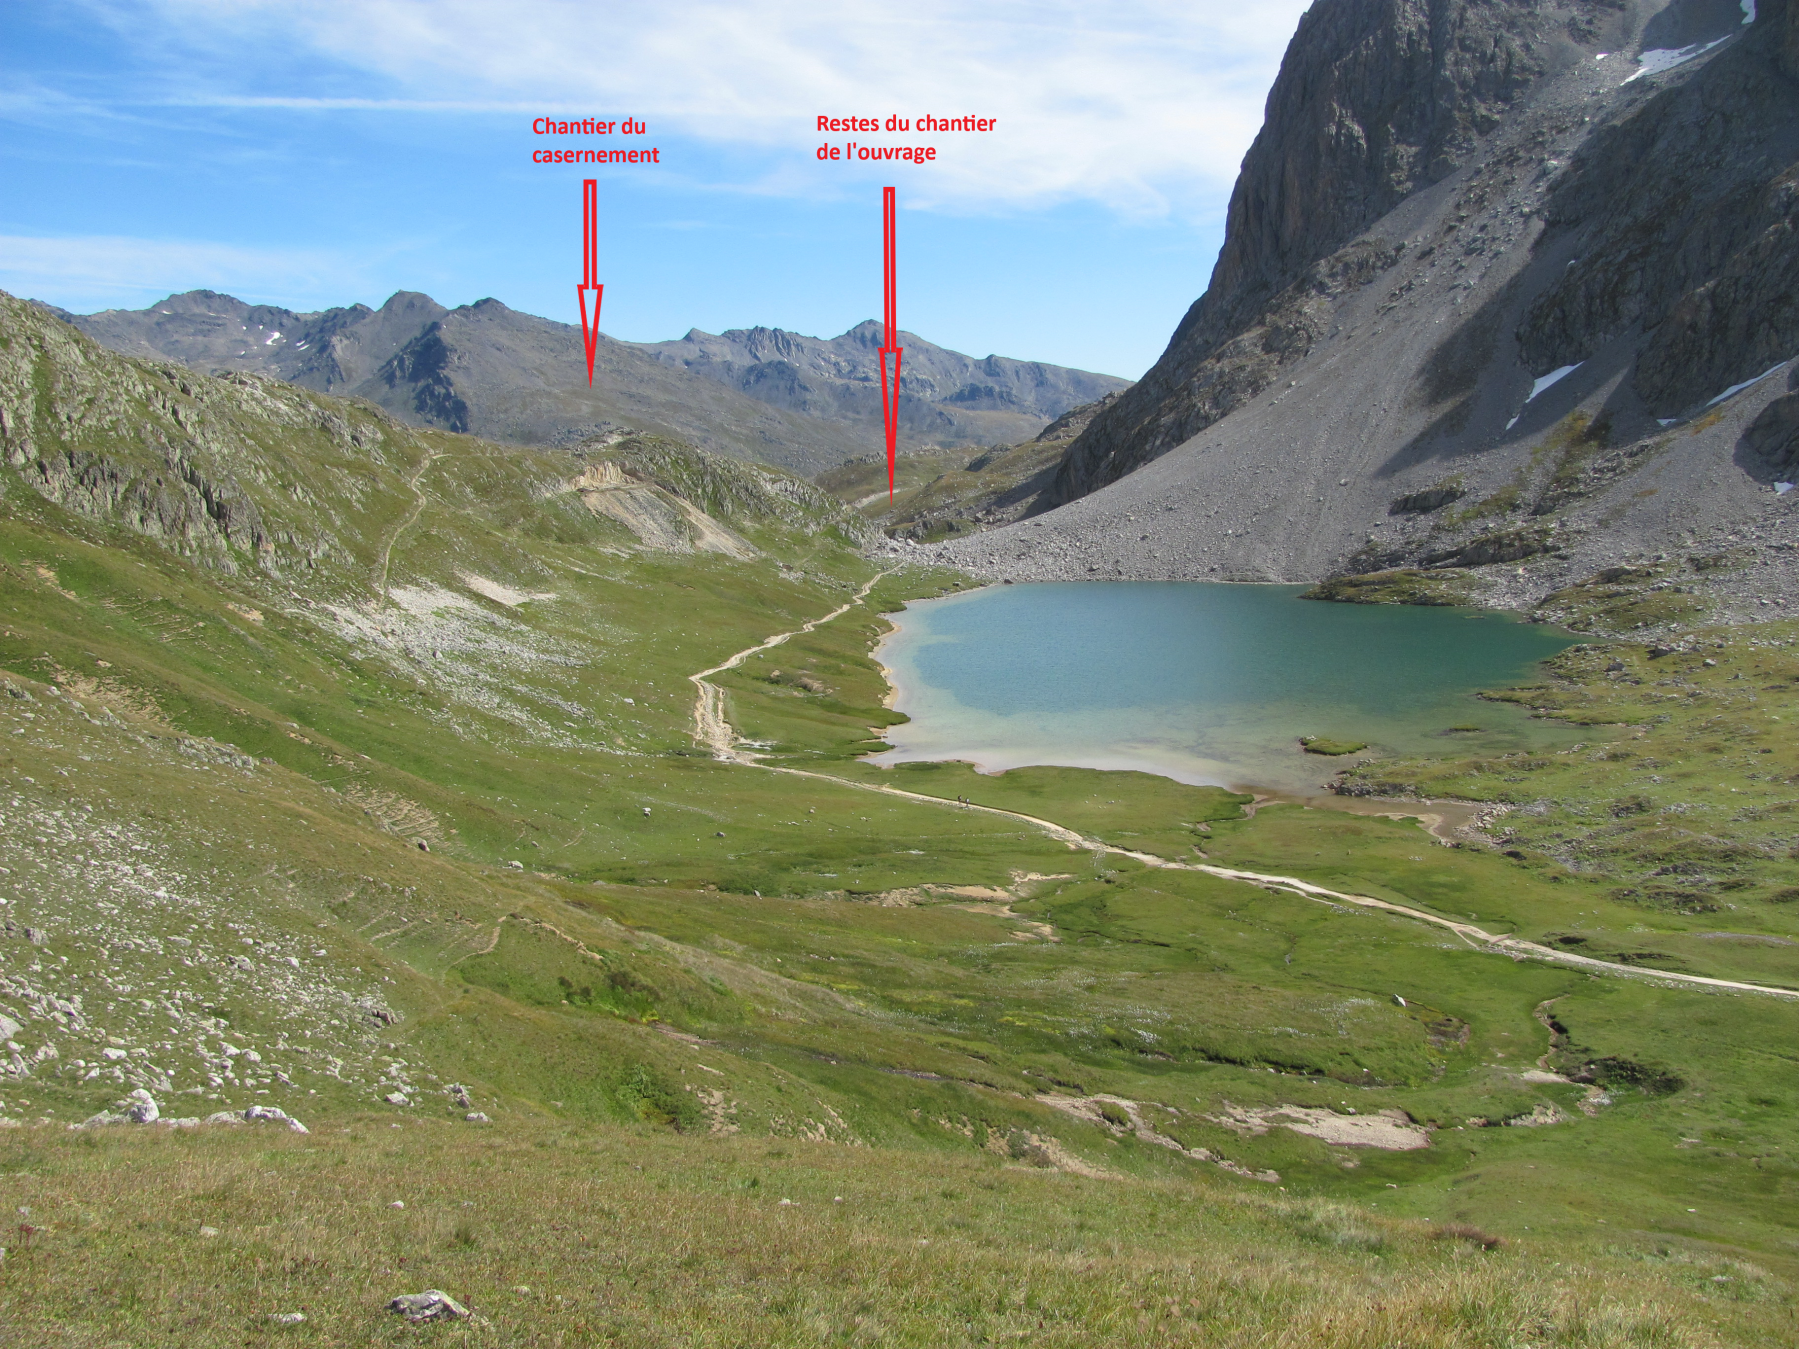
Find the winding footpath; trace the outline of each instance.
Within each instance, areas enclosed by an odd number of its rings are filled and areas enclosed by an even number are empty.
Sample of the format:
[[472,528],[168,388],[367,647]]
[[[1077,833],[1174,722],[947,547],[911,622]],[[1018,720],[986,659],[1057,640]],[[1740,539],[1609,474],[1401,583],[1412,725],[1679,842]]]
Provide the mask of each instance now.
[[379,596],[387,597],[392,551],[402,534],[418,519],[428,499],[420,485],[425,474],[436,460],[444,456],[444,451],[430,451],[407,482],[408,488],[414,493],[415,499],[412,509],[395,528],[382,547],[375,587]]
[[1153,869],[1202,873],[1332,905],[1341,904],[1395,914],[1450,931],[1474,949],[1504,955],[1514,960],[1534,959],[1607,975],[1630,977],[1668,987],[1697,987],[1754,993],[1799,1001],[1799,990],[1643,968],[1586,957],[1508,935],[1494,933],[1423,910],[1377,898],[1336,891],[1297,878],[1203,864],[1181,862],[1112,845],[1049,820],[996,807],[954,801],[884,785],[845,780],[826,773],[764,763],[757,754],[741,749],[725,710],[723,690],[707,682],[708,677],[738,667],[748,658],[822,626],[862,603],[872,588],[888,573],[882,572],[865,584],[848,603],[794,630],[777,634],[711,668],[689,676],[697,690],[694,737],[715,759],[765,771],[815,779],[843,787],[950,809],[979,811],[1029,825],[1072,849],[1133,859]]

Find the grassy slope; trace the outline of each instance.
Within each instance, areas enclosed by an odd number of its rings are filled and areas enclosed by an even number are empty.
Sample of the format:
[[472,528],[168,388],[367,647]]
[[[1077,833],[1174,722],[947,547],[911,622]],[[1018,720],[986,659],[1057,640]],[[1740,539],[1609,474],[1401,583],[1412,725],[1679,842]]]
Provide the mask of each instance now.
[[[1755,997],[1678,992],[1480,955],[1406,921],[1072,851],[1017,822],[694,756],[687,674],[838,605],[872,570],[827,530],[744,514],[727,521],[765,551],[757,561],[651,553],[553,487],[567,458],[380,426],[379,451],[347,456],[294,428],[232,453],[278,538],[337,531],[314,567],[214,549],[207,568],[115,523],[50,504],[8,469],[0,525],[0,663],[24,697],[0,696],[0,891],[15,927],[0,943],[0,1007],[20,1021],[28,1074],[0,1084],[0,1114],[51,1125],[0,1133],[0,1170],[31,1216],[0,1273],[0,1323],[34,1343],[223,1343],[300,1300],[325,1341],[383,1330],[379,1299],[417,1284],[468,1292],[494,1320],[496,1344],[666,1337],[677,1294],[700,1342],[976,1342],[1023,1330],[1048,1342],[1361,1342],[1496,1344],[1552,1333],[1571,1343],[1758,1341],[1790,1316],[1794,1008]],[[1435,845],[1411,823],[1277,807],[1244,819],[1230,796],[1140,775],[1041,769],[984,778],[953,764],[875,771],[852,756],[885,714],[868,650],[881,606],[955,581],[916,573],[884,581],[871,605],[723,676],[734,722],[783,764],[1041,815],[1136,849],[1280,871],[1541,933],[1647,927],[1706,972],[1796,983],[1784,945],[1698,938],[1725,918],[1652,908],[1524,848],[1524,860]],[[1225,1104],[1400,1110],[1442,1126],[1428,1150],[1392,1154],[1214,1123]],[[111,1105],[131,1085],[151,1087],[170,1116],[274,1102],[314,1127],[306,1140],[263,1125],[176,1137],[52,1127]],[[1046,1091],[1134,1100],[1167,1138],[1282,1177],[1285,1193],[1036,1100]],[[1642,1067],[1593,1118],[1576,1108],[1585,1088],[1523,1082],[1514,1070],[1543,1054]],[[1499,1255],[1422,1239],[1411,1217],[1474,1222],[1523,1244]],[[1792,905],[1730,912],[1729,930],[1787,940]],[[1571,1118],[1550,1128],[1477,1128],[1549,1103]],[[491,1134],[460,1123],[452,1082],[497,1121]],[[38,994],[83,998],[78,1016],[51,1014]],[[510,586],[511,604],[485,598],[466,576]],[[256,419],[210,387],[214,416]],[[1611,769],[1564,755],[1596,784]],[[368,588],[384,561],[394,600]]]

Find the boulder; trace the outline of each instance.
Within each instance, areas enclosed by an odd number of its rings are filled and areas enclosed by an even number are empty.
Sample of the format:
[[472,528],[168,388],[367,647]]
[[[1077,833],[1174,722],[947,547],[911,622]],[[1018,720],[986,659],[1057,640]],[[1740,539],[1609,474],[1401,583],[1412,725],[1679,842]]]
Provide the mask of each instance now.
[[431,1289],[421,1293],[397,1296],[388,1303],[388,1309],[414,1323],[434,1321],[467,1319],[471,1315],[468,1310],[441,1290]]
[[305,1125],[279,1108],[257,1105],[247,1107],[243,1114],[243,1119],[250,1122],[265,1121],[284,1123],[294,1132],[304,1134],[310,1132]]

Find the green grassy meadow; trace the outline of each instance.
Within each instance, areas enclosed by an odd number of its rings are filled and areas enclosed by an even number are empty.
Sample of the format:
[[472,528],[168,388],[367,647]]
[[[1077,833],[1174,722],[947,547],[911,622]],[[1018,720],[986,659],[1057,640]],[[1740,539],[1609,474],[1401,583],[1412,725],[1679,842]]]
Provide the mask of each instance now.
[[[0,393],[34,415],[12,421],[0,501],[0,1013],[16,1027],[0,1075],[0,1339],[27,1345],[364,1343],[428,1336],[497,1344],[1737,1345],[1790,1343],[1798,1269],[1799,1001],[1656,982],[1658,968],[1799,989],[1799,870],[1790,818],[1791,635],[1783,625],[1709,632],[1689,656],[1591,644],[1549,663],[1542,688],[1494,693],[1610,732],[1606,743],[1506,760],[1377,761],[1348,770],[1350,790],[1464,797],[1501,813],[1451,847],[1409,819],[1262,801],[1133,773],[860,762],[893,718],[871,650],[893,608],[969,578],[870,561],[851,518],[806,486],[658,445],[624,444],[607,459],[731,529],[753,556],[652,548],[569,485],[593,460],[402,427],[367,408],[256,381],[205,380],[111,357],[7,300],[0,332]],[[1149,857],[1265,872],[1402,903],[1630,966],[1640,978],[1504,958],[1424,923],[1066,843],[1020,815]],[[694,740],[695,673],[841,606],[873,579],[867,602],[712,679],[756,764],[717,761]],[[270,1105],[304,1122],[76,1125],[136,1089],[176,1120]],[[431,1286],[469,1303],[479,1321],[410,1329],[382,1304]],[[213,496],[258,508],[181,516],[164,442]],[[1383,1121],[1405,1147],[1344,1143],[1340,1130]]]

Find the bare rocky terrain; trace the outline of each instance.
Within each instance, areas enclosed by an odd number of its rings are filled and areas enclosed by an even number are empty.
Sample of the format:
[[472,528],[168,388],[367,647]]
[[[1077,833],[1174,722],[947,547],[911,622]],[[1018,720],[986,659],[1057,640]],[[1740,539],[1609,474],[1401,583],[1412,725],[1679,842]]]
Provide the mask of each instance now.
[[1095,578],[1308,581],[1398,570],[1450,574],[1473,601],[1525,608],[1612,567],[1660,568],[1656,584],[1694,591],[1723,614],[1766,615],[1792,595],[1796,459],[1799,311],[1793,307],[1792,174],[1799,157],[1799,5],[1702,3],[1466,4],[1456,0],[1324,0],[1301,23],[1234,195],[1227,241],[1212,282],[1156,367],[1077,437],[1025,520],[935,548],[932,556],[1005,580]]

